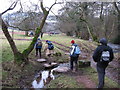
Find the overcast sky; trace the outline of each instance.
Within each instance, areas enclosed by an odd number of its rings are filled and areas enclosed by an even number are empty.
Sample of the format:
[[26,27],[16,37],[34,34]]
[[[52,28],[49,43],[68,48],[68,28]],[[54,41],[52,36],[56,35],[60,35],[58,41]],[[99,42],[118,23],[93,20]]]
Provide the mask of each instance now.
[[[1,5],[0,6],[0,13],[6,10],[13,2],[14,1],[16,0],[0,0]],[[38,1],[40,0],[21,0],[23,6],[25,6],[24,10],[25,9],[28,10],[27,6],[28,6],[32,5],[29,3],[31,2],[32,3],[34,4],[38,4]],[[45,7],[49,7],[56,1],[54,0],[43,0],[43,3]],[[53,6],[52,10],[56,15],[58,11],[63,5],[64,4],[61,5],[57,4]],[[11,13],[19,10],[20,8],[20,4],[18,3],[16,7],[13,9],[15,10],[9,11],[6,13]],[[57,0],[57,2],[62,2],[65,0]],[[50,14],[52,14],[51,12]],[[39,4],[39,5],[40,5],[41,4]],[[29,1],[30,1],[30,2],[29,2]]]
[[[7,9],[13,2],[14,1],[16,0],[0,0],[0,13]],[[72,2],[84,1],[89,2],[98,1],[107,2],[120,1],[118,0],[57,0],[57,2],[64,2],[62,1],[66,2],[64,1],[71,1],[69,2],[73,1]],[[38,4],[38,1],[40,0],[21,0],[23,6],[25,6],[24,10],[25,9],[28,10],[27,6],[30,6],[30,2],[32,2],[34,4]],[[56,4],[52,9],[52,10],[56,15],[58,11],[58,10],[63,7],[65,3],[61,5],[60,4]],[[45,7],[49,7],[56,1],[54,0],[43,0],[43,3]],[[20,4],[18,3],[14,10],[10,11],[6,12],[8,13],[11,13],[19,10],[20,8]],[[52,14],[51,12],[50,14]]]

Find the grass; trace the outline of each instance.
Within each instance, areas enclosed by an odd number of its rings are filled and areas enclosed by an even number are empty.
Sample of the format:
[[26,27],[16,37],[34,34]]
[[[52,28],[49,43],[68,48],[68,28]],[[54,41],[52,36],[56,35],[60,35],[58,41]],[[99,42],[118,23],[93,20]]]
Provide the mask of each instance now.
[[[10,47],[10,45],[9,45],[7,40],[2,40],[2,49],[0,51],[2,54],[2,61],[12,61],[14,58],[13,54],[11,53],[13,53]],[[16,45],[19,51],[21,52],[25,49],[27,48],[30,43],[30,41],[21,41],[15,40]],[[1,61],[0,60],[0,62],[1,62]]]
[[[93,82],[98,83],[98,76],[96,71],[94,71],[96,70],[90,67],[86,67],[88,68],[81,68],[81,69],[85,75],[91,76],[89,77],[91,78]],[[120,88],[120,84],[119,86],[117,82],[116,84],[116,82],[112,80],[107,77],[105,77],[105,84],[104,88]]]
[[83,88],[83,85],[79,85],[76,81],[75,79],[74,81],[74,78],[67,75],[65,75],[61,74],[59,77],[54,80],[52,80],[50,84],[48,84],[47,88]]

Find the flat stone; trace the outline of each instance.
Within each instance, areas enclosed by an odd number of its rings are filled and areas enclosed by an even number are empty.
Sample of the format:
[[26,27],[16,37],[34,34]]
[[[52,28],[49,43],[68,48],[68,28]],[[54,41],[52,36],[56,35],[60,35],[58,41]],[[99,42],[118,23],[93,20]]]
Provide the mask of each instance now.
[[46,62],[46,59],[37,59],[38,62],[43,63],[41,62]]
[[65,53],[65,55],[70,55],[70,53]]
[[69,68],[67,67],[62,67],[58,66],[58,67],[53,69],[53,72],[64,73],[64,72],[68,72],[69,70]]
[[47,68],[53,68],[58,66],[58,64],[53,62],[51,64],[47,63],[44,64],[44,67]]

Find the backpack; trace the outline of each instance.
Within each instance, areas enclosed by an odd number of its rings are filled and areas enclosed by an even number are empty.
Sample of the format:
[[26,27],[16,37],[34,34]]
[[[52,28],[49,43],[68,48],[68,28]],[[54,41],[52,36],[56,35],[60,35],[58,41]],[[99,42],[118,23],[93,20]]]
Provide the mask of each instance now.
[[110,52],[108,51],[102,51],[101,57],[100,61],[103,62],[109,62],[110,60]]
[[76,45],[72,56],[74,57],[78,56],[81,52],[80,49],[78,45]]
[[40,47],[41,46],[42,48],[42,42],[40,41],[39,40],[37,46]]
[[48,48],[49,50],[53,50],[54,49],[54,45],[52,43],[48,43]]

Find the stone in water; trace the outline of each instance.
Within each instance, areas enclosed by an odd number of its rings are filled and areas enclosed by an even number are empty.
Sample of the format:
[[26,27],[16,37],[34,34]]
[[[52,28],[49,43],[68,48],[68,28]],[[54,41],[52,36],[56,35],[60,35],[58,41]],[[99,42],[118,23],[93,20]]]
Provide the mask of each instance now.
[[38,62],[46,62],[46,59],[37,59]]

